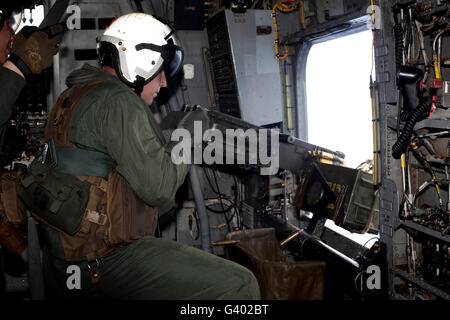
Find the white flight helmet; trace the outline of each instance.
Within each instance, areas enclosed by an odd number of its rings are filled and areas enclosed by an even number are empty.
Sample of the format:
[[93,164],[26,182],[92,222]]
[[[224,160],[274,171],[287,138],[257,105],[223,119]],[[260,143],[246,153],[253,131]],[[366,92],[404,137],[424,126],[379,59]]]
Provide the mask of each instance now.
[[130,13],[116,19],[112,23],[105,31],[98,41],[97,48],[100,61],[103,65],[106,59],[111,59],[110,62],[121,80],[130,87],[135,88],[136,93],[140,94],[144,85],[150,81],[164,69],[167,78],[170,79],[176,74],[182,64],[184,55],[182,48],[178,46],[173,36],[173,31],[170,27],[148,14],[142,13]]

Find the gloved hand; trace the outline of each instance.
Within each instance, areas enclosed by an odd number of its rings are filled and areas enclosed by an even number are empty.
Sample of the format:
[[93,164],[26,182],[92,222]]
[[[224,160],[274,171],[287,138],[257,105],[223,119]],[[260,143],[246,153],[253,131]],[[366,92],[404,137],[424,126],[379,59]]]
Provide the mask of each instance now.
[[186,113],[185,117],[182,118],[178,125],[178,128],[183,128],[189,131],[191,135],[192,139],[194,136],[194,122],[197,121],[201,121],[202,125],[202,138],[204,132],[212,127],[211,121],[208,115],[208,110],[202,107],[196,107],[198,108],[194,111],[190,111]]
[[176,129],[183,118],[186,117],[187,113],[182,111],[172,111],[167,114],[167,116],[163,119],[159,125],[162,131],[163,130],[172,130]]
[[[35,33],[36,27],[24,27],[19,34],[15,36],[12,47],[10,59],[26,76],[30,73],[39,74],[45,69],[51,66],[53,61],[52,56],[59,52],[59,45],[62,39],[62,33],[51,38],[46,33],[41,31]],[[21,65],[19,58],[26,66]],[[22,70],[25,66],[29,70]]]

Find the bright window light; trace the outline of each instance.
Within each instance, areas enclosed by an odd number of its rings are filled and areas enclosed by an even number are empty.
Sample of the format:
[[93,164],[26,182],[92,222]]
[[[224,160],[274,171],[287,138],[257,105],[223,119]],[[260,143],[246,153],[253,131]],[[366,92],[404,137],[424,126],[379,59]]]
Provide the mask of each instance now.
[[349,238],[355,242],[359,244],[368,248],[371,248],[374,243],[379,239],[379,234],[363,233],[365,234],[352,233],[340,227],[335,225],[334,221],[327,219],[325,223],[325,227],[326,227],[347,238]]
[[369,30],[313,45],[308,56],[306,72],[308,131],[308,141],[313,144],[333,150],[345,152],[345,163],[347,167],[355,168],[363,162],[373,157],[372,125],[372,118],[369,82],[372,60],[372,32]]
[[[336,151],[342,151],[345,155],[345,166],[355,168],[366,160],[371,160],[373,156],[372,115],[369,85],[372,62],[372,31],[368,30],[340,38],[316,44],[311,47],[308,57],[306,72],[308,131],[308,142]],[[333,221],[327,220],[325,226],[346,237],[366,247],[371,247],[379,236],[370,233],[362,234],[352,233],[335,225]]]
[[[27,9],[24,10],[21,23],[16,33],[17,33],[25,26],[39,26],[42,21],[43,21],[44,17],[44,6],[42,5],[38,5],[40,6],[36,6],[33,10]],[[25,23],[24,21],[25,18]]]

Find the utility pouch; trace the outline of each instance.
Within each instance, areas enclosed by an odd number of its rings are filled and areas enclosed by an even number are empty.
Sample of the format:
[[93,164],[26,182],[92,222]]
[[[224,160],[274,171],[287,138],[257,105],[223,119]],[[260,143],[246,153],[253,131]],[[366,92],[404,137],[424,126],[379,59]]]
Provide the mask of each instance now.
[[41,162],[35,161],[30,167],[28,172],[23,180],[18,195],[30,211],[50,225],[70,235],[74,235],[80,230],[82,218],[84,214],[89,198],[91,184],[85,181],[81,181],[72,175],[55,171]]

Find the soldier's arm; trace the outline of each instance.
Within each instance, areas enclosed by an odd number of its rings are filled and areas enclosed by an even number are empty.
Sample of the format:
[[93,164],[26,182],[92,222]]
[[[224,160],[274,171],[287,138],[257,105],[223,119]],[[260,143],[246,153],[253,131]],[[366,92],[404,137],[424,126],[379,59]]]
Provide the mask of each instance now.
[[106,145],[108,154],[114,158],[118,164],[117,170],[128,182],[137,195],[147,203],[154,206],[160,206],[173,199],[177,190],[183,182],[189,170],[189,165],[183,164],[177,165],[172,162],[170,153],[171,149],[168,145],[162,145],[150,123],[145,112],[146,107],[134,93],[130,95],[118,94],[109,99],[111,103],[108,106],[101,130],[103,136],[107,141]]
[[[26,83],[24,78],[17,72],[12,69],[14,65],[8,61],[7,61],[3,67],[0,67],[0,92],[1,90],[0,99],[0,128],[3,128],[7,123],[11,116],[14,106],[14,104],[18,97],[21,91],[25,86]],[[11,64],[12,66],[8,65]]]

